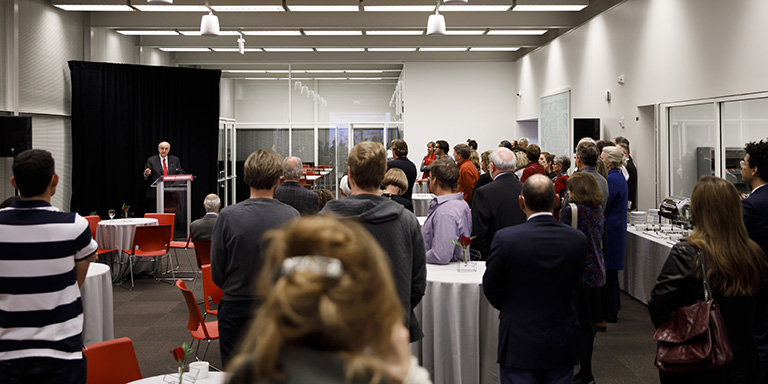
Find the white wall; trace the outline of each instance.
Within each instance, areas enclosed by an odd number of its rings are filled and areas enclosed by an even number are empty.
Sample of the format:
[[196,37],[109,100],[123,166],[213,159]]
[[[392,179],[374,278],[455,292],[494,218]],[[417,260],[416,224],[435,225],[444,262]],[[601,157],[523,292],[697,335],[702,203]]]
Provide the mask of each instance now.
[[451,147],[451,154],[454,144],[465,143],[468,138],[475,139],[479,144],[478,152],[497,147],[500,141],[514,138],[516,89],[512,62],[478,62],[438,63],[406,62],[403,71],[403,87],[405,139],[409,146],[409,159],[418,166],[426,153],[426,142],[446,139]]
[[[630,0],[594,18],[584,25],[520,59],[514,66],[517,89],[524,94],[516,103],[518,120],[538,117],[540,96],[554,90],[571,88],[571,113],[573,117],[600,117],[604,125],[604,139],[621,135],[630,139],[633,157],[638,165],[640,210],[656,206],[655,175],[656,154],[653,121],[639,107],[660,103],[763,91],[768,90],[768,78],[765,74],[765,64],[768,60],[768,52],[765,48],[764,26],[768,12],[768,2],[761,0]],[[606,102],[604,96],[606,89],[612,92],[612,102]],[[623,130],[618,124],[619,117],[625,117],[626,126]],[[625,75],[626,85],[619,85],[616,78]]]
[[138,43],[139,37],[135,36],[125,36],[118,33],[113,30],[105,28],[91,28],[91,38],[90,42],[91,48],[91,61],[133,64],[139,63],[139,54]]

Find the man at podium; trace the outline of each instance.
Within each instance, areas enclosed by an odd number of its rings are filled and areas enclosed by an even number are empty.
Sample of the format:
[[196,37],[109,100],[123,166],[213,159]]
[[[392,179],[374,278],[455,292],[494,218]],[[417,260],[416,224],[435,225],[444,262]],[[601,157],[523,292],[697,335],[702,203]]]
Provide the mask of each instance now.
[[169,154],[170,146],[168,142],[164,141],[158,144],[158,149],[159,155],[150,156],[147,160],[143,174],[144,179],[148,181],[146,195],[150,202],[148,211],[153,211],[155,206],[156,194],[155,187],[150,186],[153,182],[162,176],[168,175],[181,174],[185,173],[181,167],[179,158]]

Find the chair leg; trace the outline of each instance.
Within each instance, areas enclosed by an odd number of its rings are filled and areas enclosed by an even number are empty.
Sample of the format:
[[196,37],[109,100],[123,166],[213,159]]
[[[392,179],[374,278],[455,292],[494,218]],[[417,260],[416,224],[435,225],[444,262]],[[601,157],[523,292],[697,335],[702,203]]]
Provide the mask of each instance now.
[[211,341],[212,340],[208,339],[207,342],[205,350],[203,356],[203,361],[205,361],[205,358],[207,354],[208,349],[210,345]]
[[131,290],[135,289],[134,288],[134,284],[133,265],[133,259],[131,255],[129,255],[129,267],[131,282]]

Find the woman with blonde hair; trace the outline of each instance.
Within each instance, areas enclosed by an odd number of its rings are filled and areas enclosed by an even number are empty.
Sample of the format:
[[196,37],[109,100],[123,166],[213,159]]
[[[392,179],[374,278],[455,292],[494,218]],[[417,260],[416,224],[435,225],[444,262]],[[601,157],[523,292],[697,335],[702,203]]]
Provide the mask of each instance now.
[[387,256],[370,234],[358,224],[325,216],[314,216],[290,223],[283,230],[269,232],[265,237],[268,242],[265,263],[258,281],[257,295],[264,300],[254,319],[238,354],[227,369],[231,373],[228,383],[431,383],[426,372],[410,354],[408,332],[403,323],[403,310],[394,287]]
[[765,316],[768,306],[765,293],[768,266],[761,248],[750,239],[743,223],[742,208],[738,191],[730,182],[713,176],[703,176],[693,189],[691,200],[691,210],[695,226],[690,236],[674,245],[658,277],[649,302],[649,311],[654,325],[658,327],[669,320],[678,308],[693,304],[704,299],[701,263],[704,263],[713,294],[719,308],[735,360],[731,364],[718,369],[675,374],[660,372],[661,383],[760,383],[760,370],[757,351],[753,335],[755,319]]
[[616,146],[605,146],[600,154],[600,158],[607,167],[608,171],[607,183],[609,195],[604,213],[606,230],[604,254],[607,280],[605,289],[607,298],[604,308],[607,322],[617,322],[620,305],[618,271],[624,269],[627,220],[628,200],[628,185],[620,169],[625,164],[623,151]]

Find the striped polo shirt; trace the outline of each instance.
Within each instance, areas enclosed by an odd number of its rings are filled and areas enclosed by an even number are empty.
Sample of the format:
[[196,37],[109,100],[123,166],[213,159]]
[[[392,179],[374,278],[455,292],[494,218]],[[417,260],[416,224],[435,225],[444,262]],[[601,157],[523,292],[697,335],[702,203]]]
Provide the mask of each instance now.
[[82,342],[83,314],[80,292],[76,279],[75,260],[82,260],[95,253],[97,246],[91,235],[87,220],[75,213],[63,213],[46,201],[16,201],[11,207],[0,210],[0,361],[28,357],[47,357],[70,360],[82,358]]

